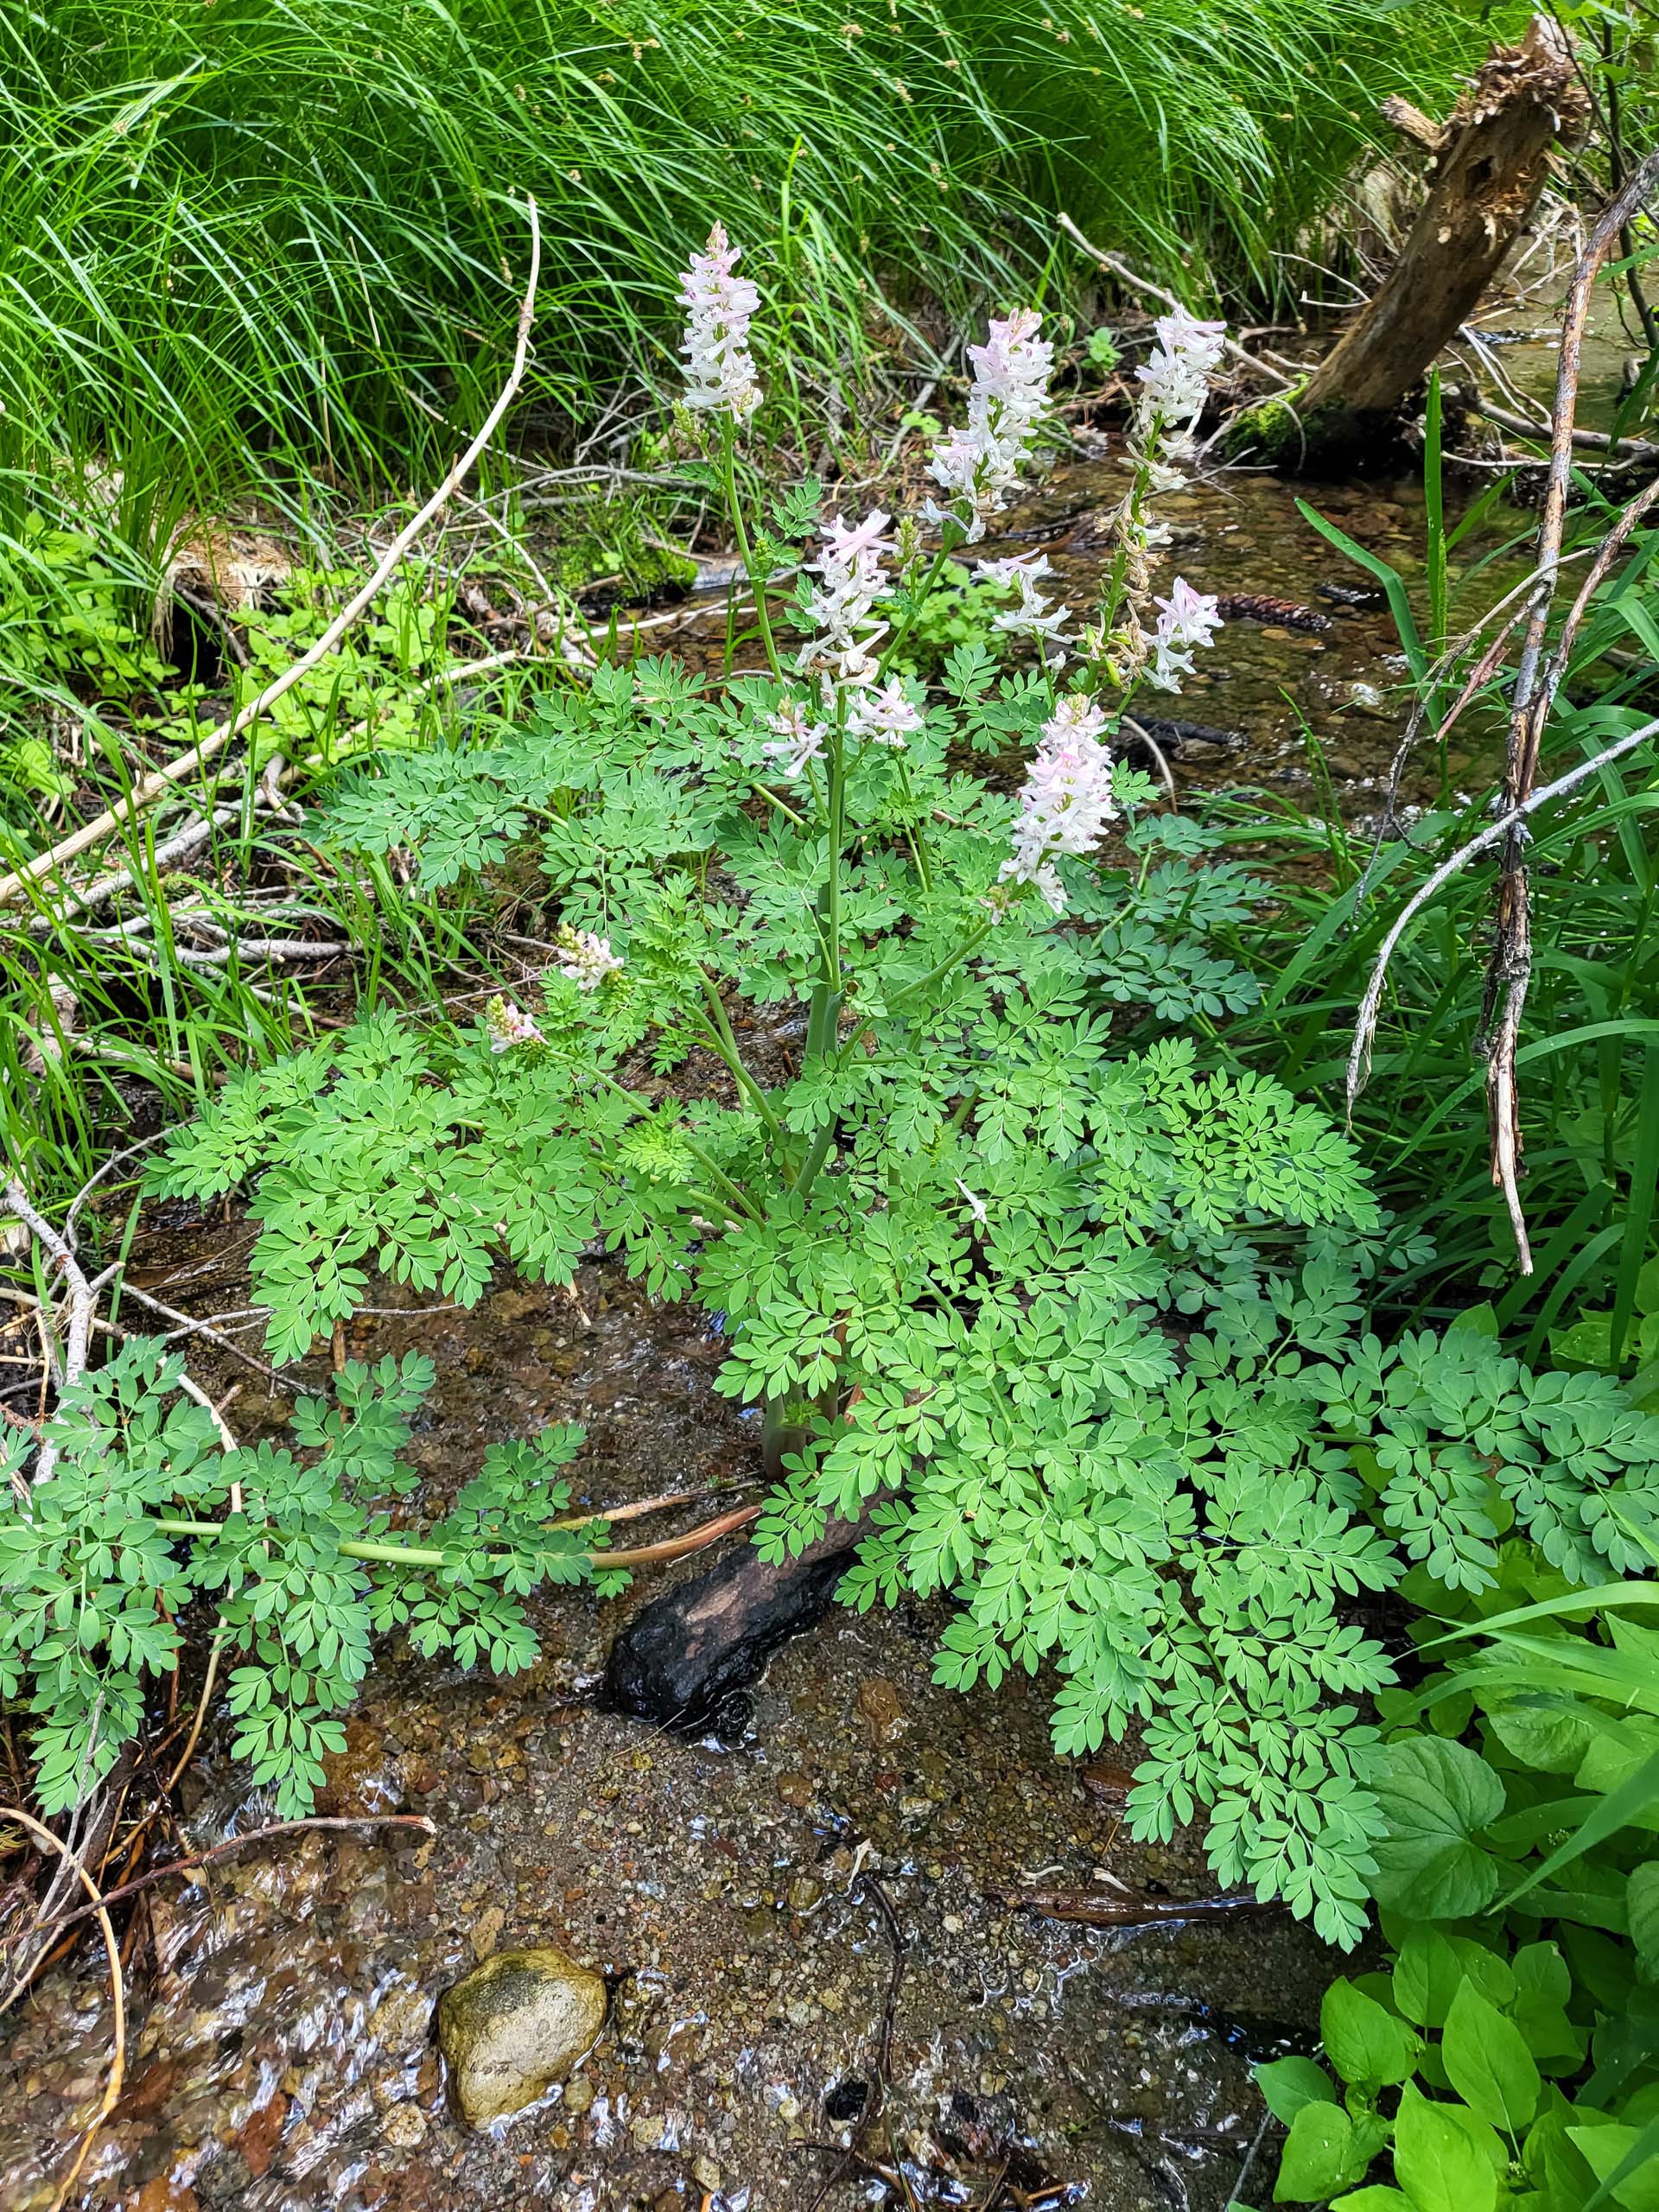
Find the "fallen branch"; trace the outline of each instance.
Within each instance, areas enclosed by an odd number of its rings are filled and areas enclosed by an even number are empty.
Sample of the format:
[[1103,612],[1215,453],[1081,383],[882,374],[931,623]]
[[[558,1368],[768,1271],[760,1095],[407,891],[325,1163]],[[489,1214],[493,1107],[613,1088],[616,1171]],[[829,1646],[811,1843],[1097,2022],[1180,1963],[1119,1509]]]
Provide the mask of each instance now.
[[[1090,241],[1066,213],[1058,215],[1058,227],[1103,269],[1114,274],[1131,288],[1176,311],[1184,305],[1176,294],[1138,272],[1113,254]],[[1260,357],[1253,354],[1229,334],[1223,342],[1225,352],[1242,365],[1271,379],[1283,390],[1292,389],[1294,379]]]
[[[232,1837],[199,1853],[156,1867],[103,1894],[99,1904],[56,1916],[48,1925],[54,1933],[174,1876],[185,1874],[248,1847],[281,1835],[304,1830],[337,1830],[368,1827],[413,1827],[429,1835],[436,1834],[435,1823],[425,1815],[395,1815],[310,1816],[276,1823]],[[2,1808],[0,1817],[10,1816]]]
[[[1645,461],[1659,459],[1659,445],[1640,440],[1614,439],[1603,433],[1575,428],[1571,432],[1571,444],[1576,448],[1616,454],[1620,461]],[[1549,423],[1534,423],[1488,401],[1484,395],[1464,395],[1460,402],[1469,411],[1512,434],[1546,442],[1552,435],[1552,426]]]
[[[73,1246],[35,1211],[20,1180],[14,1177],[5,1186],[4,1201],[43,1248],[57,1261],[70,1290],[69,1319],[59,1386],[60,1391],[78,1381],[84,1371],[95,1318],[96,1287],[88,1281],[76,1257]],[[41,1441],[31,1482],[37,1485],[51,1479],[59,1447],[49,1440]]]
[[254,1356],[210,1322],[193,1317],[141,1290],[124,1278],[118,1287],[118,1297],[129,1298],[174,1322],[183,1325],[174,1335],[195,1334],[205,1336],[271,1383],[280,1388],[293,1389],[276,1370]]
[[78,2179],[97,2136],[119,2098],[124,2078],[126,2044],[124,1993],[119,1953],[107,1910],[108,1902],[84,1866],[64,1842],[27,1812],[16,1807],[0,1807],[0,1819],[16,1821],[58,1855],[67,1867],[70,1867],[92,1901],[77,1917],[96,1915],[106,1950],[113,2008],[113,2050],[109,2075],[98,2113],[84,2135],[70,2170],[52,2196],[49,2212],[58,2212]]
[[[846,2148],[813,2198],[809,2212],[817,2212],[850,2167],[862,2160],[863,2146],[885,2107],[892,2075],[892,2053],[898,2005],[908,1948],[891,1896],[877,1876],[862,1871],[855,1877],[855,1885],[867,1891],[878,1905],[890,1944],[889,1970],[874,2058],[873,2089],[855,2122]],[[868,1842],[861,1847],[861,1853],[869,1848]]]
[[1031,1910],[1050,1918],[1096,1926],[1130,1927],[1201,1920],[1226,1919],[1288,1910],[1282,1899],[1261,1900],[1251,1892],[1190,1899],[1117,1897],[1102,1891],[1038,1890],[1005,1894],[1005,1901],[1010,1907]]
[[1427,194],[1401,251],[1378,288],[1311,375],[1298,402],[1317,448],[1361,442],[1394,414],[1472,314],[1539,200],[1557,143],[1580,134],[1588,106],[1575,82],[1570,44],[1556,26],[1540,15],[1518,46],[1494,45],[1457,107],[1432,166]]
[[428,501],[392,542],[376,569],[316,641],[257,696],[186,752],[143,779],[124,800],[0,881],[0,906],[8,903],[29,885],[53,874],[66,861],[105,838],[243,734],[314,667],[330,654],[386,584],[413,543],[453,496],[491,440],[518,388],[525,371],[540,268],[541,237],[537,202],[531,197],[525,204],[531,239],[531,270],[518,317],[515,353],[509,377],[474,438]]
[[640,1567],[666,1563],[709,1546],[723,1535],[751,1524],[764,1510],[764,1501],[727,1513],[676,1538],[632,1549],[599,1550],[589,1555],[596,1571],[632,1570]]

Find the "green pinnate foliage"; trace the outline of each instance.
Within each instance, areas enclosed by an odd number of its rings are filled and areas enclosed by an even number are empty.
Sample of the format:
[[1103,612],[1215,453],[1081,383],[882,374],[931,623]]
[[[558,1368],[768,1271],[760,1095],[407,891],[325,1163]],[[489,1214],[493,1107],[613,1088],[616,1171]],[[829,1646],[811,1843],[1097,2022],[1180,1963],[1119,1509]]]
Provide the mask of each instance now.
[[[418,1649],[511,1673],[530,1663],[537,1648],[521,1600],[543,1582],[575,1583],[592,1575],[594,1533],[547,1526],[569,1501],[560,1471],[579,1448],[580,1432],[563,1427],[490,1452],[447,1516],[419,1542],[391,1530],[391,1503],[415,1485],[398,1457],[434,1373],[418,1356],[344,1369],[333,1402],[301,1399],[294,1413],[292,1449],[265,1442],[227,1452],[211,1414],[177,1393],[182,1361],[137,1338],[66,1392],[46,1432],[59,1453],[51,1478],[19,1494],[8,1483],[0,1515],[0,1693],[33,1713],[37,1791],[48,1814],[78,1802],[107,1772],[143,1719],[145,1675],[168,1673],[179,1662],[178,1615],[198,1597],[213,1607],[236,1729],[232,1746],[283,1816],[305,1813],[322,1777],[321,1756],[344,1745],[339,1719],[369,1668],[374,1633],[403,1626]],[[3,1440],[4,1475],[22,1474],[27,1440],[11,1432]]]
[[[771,1557],[802,1550],[837,1515],[861,1525],[849,1603],[947,1596],[939,1676],[963,1688],[1052,1666],[1057,1745],[1076,1753],[1135,1729],[1143,1749],[1129,1815],[1141,1836],[1205,1815],[1214,1868],[1354,1941],[1383,1836],[1387,1757],[1365,1705],[1393,1676],[1367,1610],[1408,1570],[1475,1588],[1503,1525],[1535,1526],[1580,1578],[1646,1497],[1641,1421],[1606,1391],[1531,1376],[1468,1332],[1389,1348],[1365,1336],[1365,1280],[1393,1262],[1387,1228],[1348,1139],[1274,1079],[1206,1065],[1192,1035],[1255,989],[1212,946],[1262,893],[1186,826],[1144,819],[1153,787],[1115,760],[1111,743],[1142,681],[1175,690],[1216,628],[1217,607],[1177,578],[1155,620],[1147,585],[1155,454],[1214,364],[1217,332],[1168,323],[1136,417],[1135,476],[1095,624],[1059,646],[1033,563],[985,564],[1006,599],[998,634],[1044,642],[1032,664],[1006,670],[977,638],[957,643],[932,697],[904,674],[903,647],[950,554],[981,537],[1040,420],[1048,349],[1021,313],[976,352],[976,411],[934,473],[949,508],[826,524],[787,603],[767,588],[814,523],[816,489],[775,508],[747,569],[766,670],[712,684],[664,661],[546,689],[524,721],[443,754],[377,758],[341,788],[332,833],[349,848],[410,848],[435,887],[511,860],[518,887],[541,871],[551,957],[528,1008],[494,1000],[476,1024],[368,1020],[287,1070],[243,1077],[169,1147],[161,1184],[207,1198],[245,1185],[259,1229],[251,1268],[276,1353],[295,1357],[360,1300],[373,1273],[471,1303],[499,1258],[554,1281],[598,1245],[664,1298],[695,1297],[729,1323],[722,1392],[765,1407],[776,1488],[757,1535]],[[688,358],[736,544],[753,548],[738,493],[737,435],[761,396],[719,231],[688,273]],[[519,1494],[521,1455],[493,1460],[488,1529],[444,1535],[445,1585],[399,1595],[413,1635],[517,1656],[476,1563],[497,1542],[545,1576]],[[786,664],[775,632],[792,615],[808,640]],[[1006,790],[1007,755],[1031,747],[1022,785]],[[1355,2117],[1343,2171],[1371,2140]]]
[[[679,671],[652,666],[547,700],[529,725],[452,760],[471,809],[483,786],[546,874],[563,931],[602,931],[620,966],[591,989],[550,965],[531,1035],[505,1049],[493,1029],[369,1020],[286,1067],[240,1078],[169,1148],[166,1185],[204,1198],[250,1184],[260,1230],[252,1264],[274,1352],[295,1357],[364,1297],[372,1271],[470,1302],[499,1258],[556,1281],[596,1246],[616,1253],[659,1296],[692,1296],[728,1317],[727,1395],[795,1409],[801,1442],[760,1531],[774,1556],[804,1547],[835,1514],[868,1516],[849,1603],[945,1592],[956,1602],[938,1665],[959,1687],[1048,1664],[1057,1669],[1056,1745],[1078,1755],[1135,1728],[1143,1748],[1129,1815],[1146,1837],[1204,1816],[1217,1877],[1286,1897],[1337,1941],[1358,1934],[1383,1839],[1388,1760],[1365,1707],[1393,1673],[1359,1609],[1413,1568],[1455,1588],[1489,1574],[1503,1529],[1534,1526],[1581,1580],[1648,1502],[1652,1430],[1605,1378],[1535,1376],[1473,1331],[1387,1345],[1364,1334],[1368,1274],[1389,1262],[1387,1233],[1347,1140],[1268,1077],[1212,1071],[1150,1011],[1121,1027],[1128,940],[1022,906],[984,925],[1008,801],[950,765],[956,747],[1022,697],[1018,683],[961,670],[963,704],[933,708],[903,763],[871,747],[849,769],[842,915],[849,969],[837,1037],[770,1085],[744,1069],[718,1094],[685,1071],[723,1044],[722,1022],[812,1020],[823,838],[755,798],[776,684],[747,678],[709,700]],[[1137,823],[1125,867],[1065,868],[1081,907],[1147,898],[1162,942],[1217,924],[1258,893],[1186,831]],[[453,849],[429,756],[403,756],[353,787],[336,822],[343,835]],[[450,1588],[385,1605],[418,1642],[460,1631]],[[474,1594],[469,1649],[511,1655]],[[677,1087],[631,1083],[640,1054]]]

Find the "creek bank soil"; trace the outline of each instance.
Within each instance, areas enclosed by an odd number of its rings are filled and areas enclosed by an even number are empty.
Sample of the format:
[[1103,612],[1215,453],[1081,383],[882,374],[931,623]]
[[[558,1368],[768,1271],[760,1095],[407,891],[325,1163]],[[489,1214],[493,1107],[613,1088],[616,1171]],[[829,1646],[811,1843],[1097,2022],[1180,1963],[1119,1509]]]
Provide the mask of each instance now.
[[[874,2142],[981,2194],[1010,2149],[1114,2212],[1222,2206],[1258,2116],[1248,2062],[1313,2036],[1327,1958],[1309,1933],[1282,1918],[1105,1933],[1043,1922],[1000,1901],[1037,1883],[1200,1893],[1210,1886],[1190,1840],[1160,1850],[1128,1847],[1114,1797],[1049,1748],[1046,1685],[1022,1681],[964,1698],[932,1684],[930,1658],[944,1616],[917,1607],[857,1619],[838,1611],[774,1656],[734,1749],[683,1739],[601,1708],[596,1694],[613,1638],[660,1586],[643,1583],[621,1600],[552,1596],[541,1610],[542,1659],[516,1680],[448,1674],[392,1651],[366,1684],[320,1810],[427,1813],[438,1829],[291,1837],[151,1890],[131,1986],[128,2083],[69,2202],[131,2212],[459,2212],[540,2204],[591,2212],[749,2194],[749,2212],[806,2206],[836,2161],[877,2049],[891,1954],[861,1870],[880,1875],[907,1939],[886,2109]],[[575,1296],[505,1279],[475,1311],[358,1322],[353,1356],[425,1350],[441,1376],[413,1452],[435,1506],[467,1478],[486,1444],[563,1418],[589,1425],[582,1502],[608,1503],[748,1470],[759,1438],[710,1384],[724,1347],[695,1313],[652,1308],[615,1264],[582,1267]],[[476,2133],[454,2116],[434,2030],[438,1996],[501,1950],[552,1943],[611,1986],[610,2021],[575,2076],[516,2120]],[[96,1945],[50,1971],[0,2043],[0,2205],[42,2212],[104,2083],[111,2019]],[[270,1818],[232,1761],[222,1714],[189,1781],[183,1837],[194,1848]],[[135,1263],[209,1268],[192,1279],[204,1298],[240,1284],[246,1225],[213,1234],[143,1231]],[[282,1412],[242,1395],[236,1417],[250,1435]]]

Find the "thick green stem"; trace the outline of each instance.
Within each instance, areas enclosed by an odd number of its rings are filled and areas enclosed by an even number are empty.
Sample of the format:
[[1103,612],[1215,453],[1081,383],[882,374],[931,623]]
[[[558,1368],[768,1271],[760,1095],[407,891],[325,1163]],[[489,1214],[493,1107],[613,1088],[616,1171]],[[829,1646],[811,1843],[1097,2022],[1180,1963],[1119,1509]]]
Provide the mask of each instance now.
[[796,1194],[804,1202],[810,1197],[811,1190],[828,1158],[833,1145],[836,1126],[833,1117],[825,1122],[815,1136],[795,1185]]
[[877,681],[884,679],[892,663],[906,641],[911,632],[930,599],[953,549],[944,544],[934,557],[924,579],[919,593],[911,599],[906,613],[880,658]]
[[735,424],[728,417],[724,423],[722,454],[728,510],[740,559],[754,594],[759,627],[772,676],[783,681],[783,671],[772,631],[766,594],[768,580],[758,575],[738,493],[735,465]]
[[[458,1555],[442,1548],[410,1546],[385,1542],[345,1541],[338,1547],[340,1555],[367,1564],[441,1569],[452,1565]],[[211,1538],[225,1535],[225,1525],[218,1522],[161,1516],[150,1523],[158,1534],[168,1537]],[[512,1555],[503,1554],[492,1561],[493,1566],[509,1563]]]

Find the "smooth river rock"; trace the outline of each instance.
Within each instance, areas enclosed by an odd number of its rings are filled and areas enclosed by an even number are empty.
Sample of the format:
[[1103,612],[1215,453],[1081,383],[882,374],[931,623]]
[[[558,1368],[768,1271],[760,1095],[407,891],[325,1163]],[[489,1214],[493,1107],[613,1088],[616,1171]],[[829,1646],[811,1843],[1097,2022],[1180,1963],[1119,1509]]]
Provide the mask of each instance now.
[[480,2129],[537,2101],[551,2085],[564,2079],[596,2041],[605,2022],[609,1996],[603,1979],[553,1945],[499,1951],[438,1998],[438,2037],[461,2116],[469,2126]]

